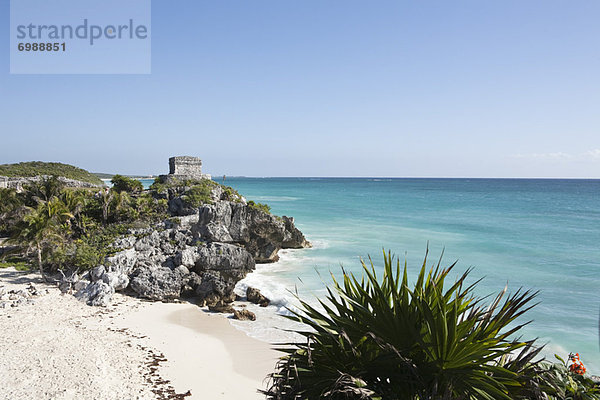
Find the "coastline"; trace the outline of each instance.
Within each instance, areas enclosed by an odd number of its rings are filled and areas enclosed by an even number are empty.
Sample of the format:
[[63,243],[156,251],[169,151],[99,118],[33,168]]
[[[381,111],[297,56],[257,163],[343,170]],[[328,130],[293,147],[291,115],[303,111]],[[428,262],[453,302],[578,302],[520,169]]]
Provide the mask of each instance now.
[[0,373],[0,396],[13,399],[43,398],[62,399],[74,398],[89,399],[156,399],[190,399],[213,398],[217,399],[262,398],[256,390],[264,387],[266,375],[273,371],[279,354],[270,348],[269,344],[251,338],[234,327],[221,315],[207,313],[195,305],[187,303],[154,303],[119,294],[111,306],[105,308],[89,307],[68,294],[64,295],[54,286],[43,283],[36,274],[6,268],[0,270],[0,286],[5,292],[26,290],[32,283],[39,293],[26,302],[14,307],[0,308],[0,356],[3,360]]

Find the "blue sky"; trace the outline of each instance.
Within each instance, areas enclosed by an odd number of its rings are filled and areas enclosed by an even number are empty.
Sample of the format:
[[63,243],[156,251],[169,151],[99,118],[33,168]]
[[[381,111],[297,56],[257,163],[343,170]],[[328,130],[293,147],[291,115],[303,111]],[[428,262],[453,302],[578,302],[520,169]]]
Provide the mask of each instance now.
[[63,161],[94,171],[136,174],[166,173],[169,155],[193,155],[203,158],[206,173],[257,176],[438,176],[503,177],[600,177],[600,1],[585,1],[376,1],[246,1],[152,0],[152,75],[9,75],[9,2],[0,4],[2,23],[0,90],[0,164],[28,160]]

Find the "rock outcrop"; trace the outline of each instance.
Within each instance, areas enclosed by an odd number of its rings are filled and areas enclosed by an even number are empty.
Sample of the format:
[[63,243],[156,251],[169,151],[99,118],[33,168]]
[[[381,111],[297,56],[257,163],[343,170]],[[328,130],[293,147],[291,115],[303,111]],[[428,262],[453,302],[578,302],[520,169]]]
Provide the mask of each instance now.
[[[113,243],[113,247],[119,250],[106,259],[104,264],[88,272],[85,277],[90,282],[84,286],[78,282],[75,296],[88,304],[103,306],[108,305],[115,291],[128,290],[139,296],[156,301],[172,301],[182,297],[196,297],[201,304],[209,305],[213,309],[230,310],[227,304],[235,300],[234,288],[237,282],[253,271],[257,262],[272,262],[278,259],[277,252],[284,248],[300,248],[310,246],[303,235],[295,226],[292,218],[275,216],[247,204],[242,197],[219,185],[211,184],[209,198],[212,203],[193,208],[186,200],[186,193],[189,188],[171,188],[161,195],[168,200],[169,212],[173,217],[152,228],[133,230]],[[269,299],[253,292],[249,295],[261,305],[268,305]],[[241,318],[249,318],[248,314]]]
[[233,318],[239,320],[246,320],[255,321],[256,319],[256,315],[252,312],[248,310],[234,310],[233,313]]
[[248,286],[246,293],[246,297],[249,302],[260,305],[262,307],[266,307],[270,304],[270,300],[268,298],[261,294],[260,290],[255,288],[249,287]]
[[280,249],[289,248],[302,248],[310,246],[302,233],[295,227],[293,218],[287,217],[278,217],[242,203],[227,201],[223,201],[213,204],[205,205],[199,209],[199,221],[194,227],[195,232],[204,240],[220,242],[241,244],[254,258],[257,263],[276,262],[279,258],[277,254]]

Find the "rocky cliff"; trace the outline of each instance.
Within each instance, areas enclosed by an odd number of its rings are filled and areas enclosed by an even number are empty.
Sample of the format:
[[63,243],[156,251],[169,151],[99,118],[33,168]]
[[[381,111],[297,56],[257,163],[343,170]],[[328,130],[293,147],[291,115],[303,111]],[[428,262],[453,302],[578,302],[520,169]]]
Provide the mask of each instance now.
[[106,259],[104,264],[87,273],[84,281],[72,282],[77,297],[91,305],[108,305],[115,291],[126,290],[148,299],[158,301],[169,301],[183,297],[197,297],[201,304],[213,305],[231,302],[235,297],[233,290],[236,284],[255,268],[255,263],[277,261],[279,249],[310,247],[309,243],[294,224],[293,218],[276,216],[248,204],[243,197],[219,185],[210,183],[208,201],[198,206],[194,206],[187,195],[191,187],[170,188],[159,195],[168,200],[170,218],[150,228],[131,230],[112,245],[118,252]]

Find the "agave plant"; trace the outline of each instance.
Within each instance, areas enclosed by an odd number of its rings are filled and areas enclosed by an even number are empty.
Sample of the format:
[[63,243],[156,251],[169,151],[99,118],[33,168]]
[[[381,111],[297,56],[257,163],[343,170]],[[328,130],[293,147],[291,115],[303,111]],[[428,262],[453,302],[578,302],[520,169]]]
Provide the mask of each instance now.
[[270,399],[493,399],[544,398],[542,383],[535,381],[536,362],[532,361],[541,349],[533,347],[534,341],[523,341],[514,336],[526,323],[517,325],[514,321],[533,306],[531,302],[537,293],[521,290],[506,296],[506,288],[487,305],[472,292],[476,284],[466,285],[469,269],[445,289],[446,281],[455,264],[443,269],[439,263],[427,271],[427,255],[414,285],[409,287],[407,264],[402,270],[399,259],[394,263],[391,253],[384,252],[384,269],[380,280],[371,259],[368,265],[362,260],[363,275],[360,279],[343,271],[343,280],[339,283],[332,274],[333,284],[325,300],[319,300],[320,307],[314,307],[298,298],[302,310],[293,313],[292,319],[305,324],[309,329],[299,332],[306,340],[301,343],[290,343],[281,348],[286,354],[277,365],[275,373],[270,375],[270,387],[264,394]]

